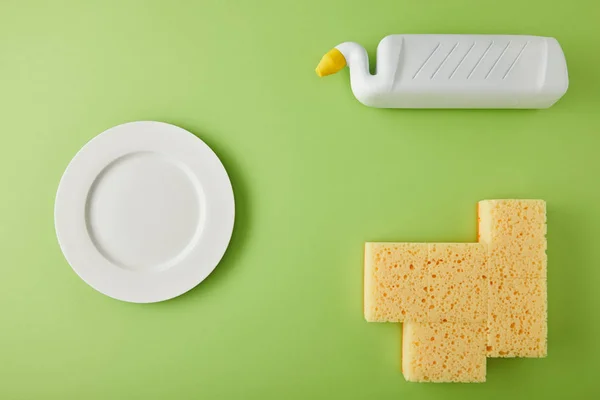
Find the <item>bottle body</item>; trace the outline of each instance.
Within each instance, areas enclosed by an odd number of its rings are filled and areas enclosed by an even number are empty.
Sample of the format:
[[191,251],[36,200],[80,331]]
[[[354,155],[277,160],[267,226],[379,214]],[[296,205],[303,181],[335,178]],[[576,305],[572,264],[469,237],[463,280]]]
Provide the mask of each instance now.
[[[377,52],[377,73],[373,75],[367,74],[351,78],[352,90],[357,99],[367,106],[385,108],[547,108],[559,100],[568,88],[568,75],[564,53],[555,38],[515,35],[391,35],[381,40]],[[346,43],[336,47],[348,58],[353,56],[349,54],[350,45]]]

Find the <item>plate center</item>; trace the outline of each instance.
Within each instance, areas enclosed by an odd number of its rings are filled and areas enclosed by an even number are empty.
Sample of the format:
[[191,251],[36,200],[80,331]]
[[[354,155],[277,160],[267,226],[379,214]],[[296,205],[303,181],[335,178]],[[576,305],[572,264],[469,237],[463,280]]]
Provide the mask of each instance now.
[[122,268],[136,271],[159,270],[168,268],[186,256],[196,242],[200,232],[202,214],[201,191],[196,179],[186,166],[158,153],[150,152],[135,152],[120,158],[108,165],[96,179],[88,195],[86,207],[86,221],[89,234],[97,249],[110,261]]

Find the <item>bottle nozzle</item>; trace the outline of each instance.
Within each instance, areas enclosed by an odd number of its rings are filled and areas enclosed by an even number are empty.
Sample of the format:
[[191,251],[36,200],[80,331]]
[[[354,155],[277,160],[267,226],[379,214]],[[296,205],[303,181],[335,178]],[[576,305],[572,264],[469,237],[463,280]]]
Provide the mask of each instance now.
[[342,53],[338,49],[334,48],[324,55],[316,68],[316,72],[319,77],[321,77],[336,73],[342,69],[346,66],[346,60]]

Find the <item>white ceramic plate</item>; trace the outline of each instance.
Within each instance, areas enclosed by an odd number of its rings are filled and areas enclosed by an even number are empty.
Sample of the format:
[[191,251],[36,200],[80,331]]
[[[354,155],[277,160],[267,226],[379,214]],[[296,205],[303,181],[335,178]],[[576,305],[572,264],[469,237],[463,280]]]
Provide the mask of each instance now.
[[193,288],[207,277],[220,261],[230,241],[234,222],[234,199],[231,184],[223,165],[213,151],[202,141],[184,129],[164,123],[146,121],[128,123],[111,128],[91,140],[77,153],[65,171],[58,188],[55,205],[55,227],[60,246],[69,264],[84,281],[101,293],[120,300],[139,303],[158,302],[178,296]]

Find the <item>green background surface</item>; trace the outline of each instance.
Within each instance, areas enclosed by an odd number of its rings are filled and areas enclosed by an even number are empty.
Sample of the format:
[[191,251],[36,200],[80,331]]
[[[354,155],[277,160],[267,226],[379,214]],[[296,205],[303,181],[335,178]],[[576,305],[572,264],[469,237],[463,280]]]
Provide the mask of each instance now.
[[[600,279],[600,155],[599,2],[530,0],[342,1],[0,1],[1,216],[0,339],[0,399],[331,399],[428,399],[589,398],[600,393],[597,371],[600,329],[598,283]],[[198,135],[218,153],[231,176],[237,202],[236,229],[226,256],[212,275],[192,292],[165,303],[142,305],[119,302],[95,292],[76,276],[63,258],[54,236],[53,198],[62,172],[75,152],[92,137],[111,126],[133,120],[159,120],[179,125]],[[489,359],[486,384],[409,384],[400,374],[400,324],[367,324],[362,317],[362,254],[364,241],[475,241],[476,203],[479,199],[512,197],[547,199],[549,227],[549,356],[545,359]],[[347,71],[319,80],[313,70],[322,55],[333,46],[348,39],[363,43],[373,57],[377,41],[391,33],[493,33],[546,35],[558,38],[567,56],[571,86],[566,96],[548,111],[380,110],[361,106],[351,95]]]

